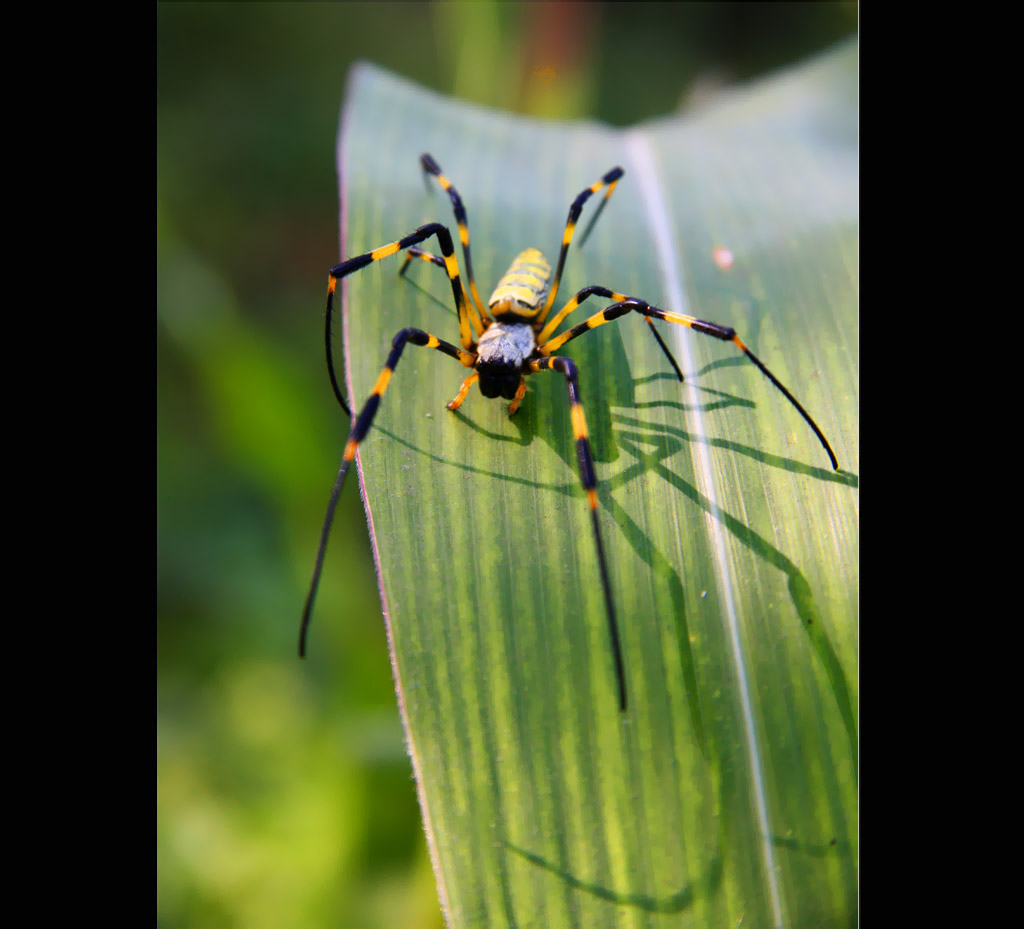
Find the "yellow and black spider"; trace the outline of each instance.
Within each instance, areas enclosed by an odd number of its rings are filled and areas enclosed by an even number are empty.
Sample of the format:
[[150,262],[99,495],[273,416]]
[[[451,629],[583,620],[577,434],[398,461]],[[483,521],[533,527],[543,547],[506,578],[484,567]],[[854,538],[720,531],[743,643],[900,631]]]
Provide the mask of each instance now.
[[[815,432],[836,470],[839,466],[827,439],[803,407],[741,340],[732,328],[660,309],[644,301],[594,284],[581,289],[548,321],[559,287],[566,256],[584,205],[591,196],[607,187],[604,197],[581,239],[582,244],[624,172],[617,166],[579,194],[572,203],[553,280],[550,266],[540,251],[530,247],[517,256],[484,307],[473,278],[466,213],[461,198],[430,154],[420,158],[427,180],[432,174],[451,198],[460,235],[469,285],[468,294],[461,279],[449,229],[440,223],[427,223],[403,238],[340,263],[329,270],[325,333],[327,365],[335,396],[347,414],[352,415],[335,376],[331,342],[332,299],[339,280],[372,263],[407,249],[401,275],[414,256],[446,269],[458,314],[461,349],[418,328],[404,328],[395,335],[390,353],[371,394],[352,424],[323,525],[312,579],[302,618],[298,653],[305,655],[306,637],[333,516],[349,466],[368,431],[406,344],[439,350],[472,370],[446,408],[457,410],[475,382],[485,397],[510,399],[509,414],[515,414],[526,391],[525,377],[546,370],[556,371],[566,378],[581,481],[589,501],[622,711],[627,705],[625,677],[619,634],[597,512],[597,482],[579,388],[577,368],[571,358],[553,354],[566,343],[591,330],[631,312],[639,313],[646,321],[681,381],[682,373],[653,324],[654,317],[735,344],[789,400]],[[595,295],[615,302],[559,335],[555,330],[584,300]],[[441,258],[414,246],[436,235],[442,254]]]

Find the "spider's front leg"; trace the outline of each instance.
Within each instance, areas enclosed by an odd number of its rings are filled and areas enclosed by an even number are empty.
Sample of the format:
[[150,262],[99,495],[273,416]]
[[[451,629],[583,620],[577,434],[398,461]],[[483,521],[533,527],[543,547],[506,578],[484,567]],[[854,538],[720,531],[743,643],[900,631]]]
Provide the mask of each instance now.
[[430,223],[422,226],[403,238],[363,254],[348,259],[330,269],[325,320],[325,345],[327,365],[331,383],[338,402],[350,417],[351,412],[340,388],[334,367],[331,337],[333,298],[338,282],[350,274],[358,270],[436,235],[443,255],[443,264],[450,280],[454,301],[459,315],[460,342],[464,350],[470,350],[474,341],[471,329],[471,317],[478,332],[481,324],[475,310],[469,303],[462,285],[451,236],[448,228],[439,223]]
[[637,298],[629,298],[608,307],[567,331],[551,339],[541,346],[541,351],[547,355],[581,335],[631,312],[636,312],[648,318],[652,317],[689,328],[693,331],[731,343],[743,352],[790,402],[812,429],[828,455],[834,471],[839,469],[835,454],[820,428],[793,395],[746,345],[732,328],[686,315],[665,311]]
[[[474,278],[471,259],[468,220],[463,202],[459,194],[431,155],[424,153],[419,159],[429,186],[429,178],[433,175],[450,198],[458,227],[460,240],[462,244],[466,271],[472,303],[484,320],[489,319],[486,309],[478,291]],[[434,257],[417,249],[411,251],[422,259],[438,263]],[[408,257],[402,271],[404,271],[409,261]]]
[[[537,336],[537,344],[543,349],[546,343],[552,340],[553,334],[563,320],[591,296],[598,296],[620,302],[633,300],[638,303],[643,302],[598,285],[588,285],[577,293],[563,307],[541,330]],[[684,380],[682,372],[668,347],[655,327],[650,316],[645,315],[645,319],[653,335],[672,366],[680,382]],[[562,344],[556,340],[553,344]]]

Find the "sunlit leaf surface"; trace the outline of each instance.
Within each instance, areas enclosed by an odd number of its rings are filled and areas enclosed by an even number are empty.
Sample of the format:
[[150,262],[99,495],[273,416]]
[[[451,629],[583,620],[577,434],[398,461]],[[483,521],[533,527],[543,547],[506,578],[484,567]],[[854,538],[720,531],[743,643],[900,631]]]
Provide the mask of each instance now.
[[[595,548],[578,472],[565,382],[553,373],[534,376],[518,415],[474,389],[457,414],[445,409],[467,371],[440,353],[408,346],[358,458],[359,477],[370,521],[398,690],[442,907],[451,926],[843,926],[857,923],[857,768],[858,438],[856,45],[848,47],[699,111],[627,129],[530,121],[442,98],[370,66],[359,67],[350,80],[339,145],[344,256],[366,252],[434,220],[456,229],[447,197],[425,187],[417,156],[431,152],[460,192],[468,211],[475,278],[485,299],[518,251],[536,245],[554,264],[572,198],[616,164],[626,172],[584,248],[571,248],[558,305],[592,282],[646,299],[660,307],[731,326],[817,420],[839,458],[839,472],[792,406],[735,347],[677,326],[659,324],[686,377],[680,385],[640,317],[629,316],[571,342],[597,464],[601,522],[622,633],[630,706],[620,715]],[[412,324],[457,344],[458,328],[444,271],[419,261],[402,280],[396,256],[346,278],[343,295],[346,382],[357,407],[370,394],[397,330]],[[569,320],[570,326],[603,306],[592,299]],[[346,437],[339,410],[338,453]]]

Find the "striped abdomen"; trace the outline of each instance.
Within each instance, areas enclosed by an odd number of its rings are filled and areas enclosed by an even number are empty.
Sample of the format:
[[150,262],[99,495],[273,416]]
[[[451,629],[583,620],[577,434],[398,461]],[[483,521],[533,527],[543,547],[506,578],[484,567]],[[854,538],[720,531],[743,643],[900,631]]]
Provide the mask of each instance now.
[[530,247],[518,255],[491,295],[489,302],[489,313],[496,320],[508,315],[530,318],[536,315],[546,301],[550,286],[551,267],[540,251]]

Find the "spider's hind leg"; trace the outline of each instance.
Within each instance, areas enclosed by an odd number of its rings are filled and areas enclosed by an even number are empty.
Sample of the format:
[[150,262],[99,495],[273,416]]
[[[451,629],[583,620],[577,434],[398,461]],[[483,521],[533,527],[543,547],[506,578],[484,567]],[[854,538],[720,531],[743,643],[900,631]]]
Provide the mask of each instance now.
[[625,712],[627,705],[625,674],[619,633],[611,590],[609,574],[599,525],[597,503],[597,483],[587,426],[579,393],[577,366],[569,357],[548,357],[531,362],[529,366],[532,372],[551,370],[561,373],[566,379],[570,401],[570,412],[575,439],[581,480],[588,499],[603,588],[610,639],[618,688],[620,710]]

